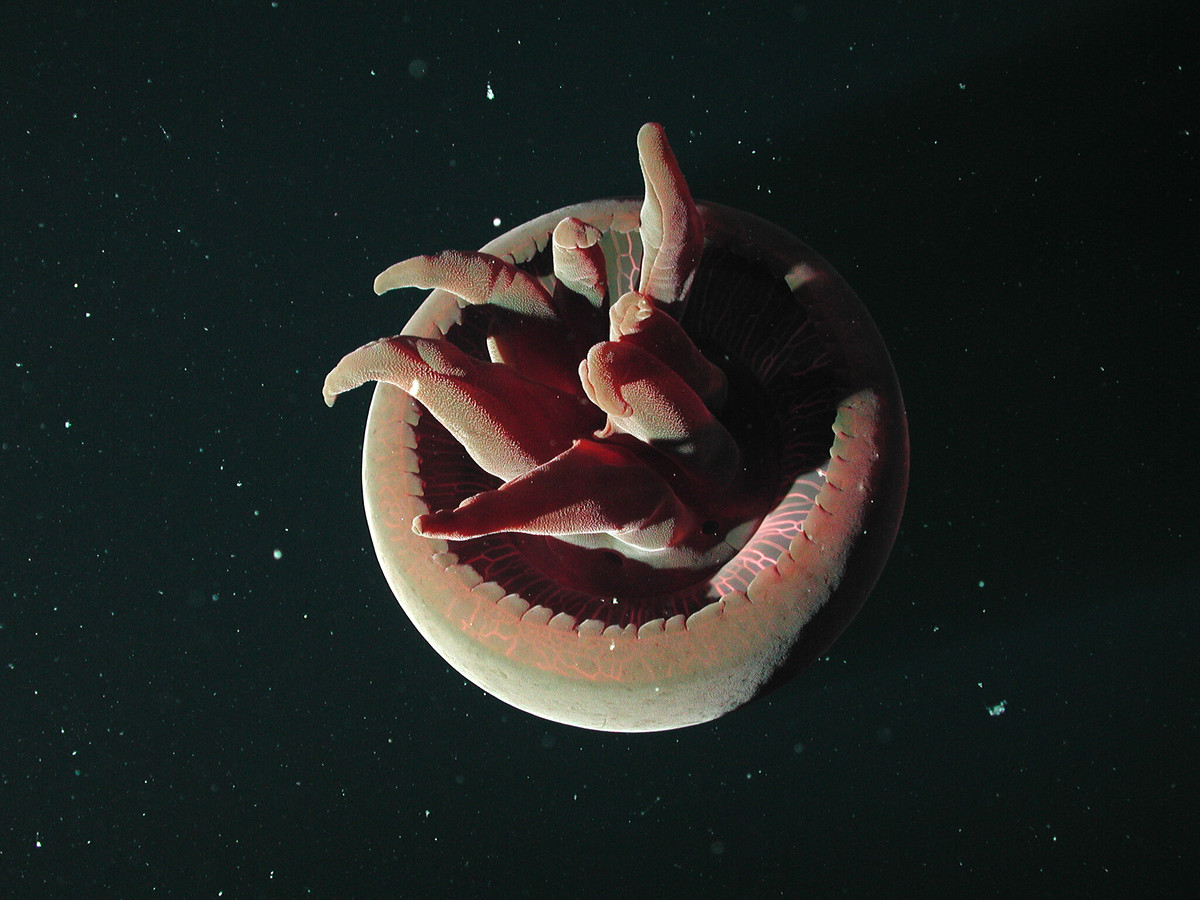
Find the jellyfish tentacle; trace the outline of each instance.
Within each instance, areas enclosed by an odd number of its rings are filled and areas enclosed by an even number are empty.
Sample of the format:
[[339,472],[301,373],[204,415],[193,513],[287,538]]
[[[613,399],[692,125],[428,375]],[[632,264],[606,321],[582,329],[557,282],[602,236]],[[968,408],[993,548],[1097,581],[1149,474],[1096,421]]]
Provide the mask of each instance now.
[[438,511],[413,519],[413,532],[428,537],[459,540],[500,532],[515,532],[563,537],[604,533],[629,546],[648,551],[664,550],[683,542],[698,527],[694,516],[661,476],[646,465],[638,454],[617,443],[581,438],[569,450],[498,489],[477,494],[453,510]]
[[328,405],[332,405],[337,395],[372,380],[393,384],[419,401],[450,431],[476,463],[491,475],[507,480],[523,474],[568,449],[572,440],[596,428],[600,413],[575,398],[523,377],[508,366],[477,360],[446,341],[408,336],[399,336],[372,342],[348,354],[327,376],[323,392]]

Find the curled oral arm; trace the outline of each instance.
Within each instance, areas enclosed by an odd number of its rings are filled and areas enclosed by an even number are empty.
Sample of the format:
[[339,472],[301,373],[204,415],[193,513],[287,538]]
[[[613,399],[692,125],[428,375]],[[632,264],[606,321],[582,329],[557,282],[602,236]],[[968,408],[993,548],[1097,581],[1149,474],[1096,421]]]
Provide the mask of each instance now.
[[586,298],[593,307],[601,308],[607,296],[607,272],[603,251],[599,244],[601,233],[597,228],[574,217],[566,217],[555,227],[552,237],[552,256],[555,275],[564,286]]
[[649,296],[635,291],[623,295],[610,309],[610,340],[630,344],[651,353],[672,370],[697,393],[710,409],[719,410],[723,404],[727,391],[727,381],[724,372],[706,358],[687,335],[680,324],[655,303]]
[[713,489],[723,488],[735,477],[740,465],[740,455],[735,440],[685,381],[655,356],[625,340],[595,344],[580,366],[580,379],[588,399],[609,415],[607,429],[629,434],[653,447],[667,457],[694,481]]

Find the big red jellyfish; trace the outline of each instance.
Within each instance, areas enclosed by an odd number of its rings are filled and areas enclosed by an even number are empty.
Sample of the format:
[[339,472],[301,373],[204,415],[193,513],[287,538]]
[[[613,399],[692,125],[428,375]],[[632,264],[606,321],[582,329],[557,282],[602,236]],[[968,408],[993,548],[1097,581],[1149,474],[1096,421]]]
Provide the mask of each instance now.
[[474,252],[449,251],[400,261],[377,277],[374,290],[433,289],[400,335],[368,344],[345,356],[324,381],[325,401],[369,381],[377,381],[363,448],[363,483],[368,521],[380,564],[397,599],[422,635],[454,668],[487,692],[533,715],[608,732],[664,730],[711,720],[741,705],[821,655],[855,615],[876,581],[894,540],[907,487],[908,441],[901,393],[884,343],[859,299],[827,262],[794,236],[756,217],[718,204],[694,202],[661,126],[647,123],[636,137],[646,192],[642,200],[606,200],[570,206],[524,224]]

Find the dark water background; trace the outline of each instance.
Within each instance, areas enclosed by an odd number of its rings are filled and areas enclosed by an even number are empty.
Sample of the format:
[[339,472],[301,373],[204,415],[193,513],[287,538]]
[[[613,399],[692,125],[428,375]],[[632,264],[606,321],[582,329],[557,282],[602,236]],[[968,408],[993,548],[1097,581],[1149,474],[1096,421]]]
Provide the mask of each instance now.
[[[1197,873],[1197,676],[1197,279],[1197,30],[1180,2],[1001,3],[305,4],[4,4],[0,21],[0,895],[19,897],[831,897],[1085,897],[1158,895]],[[320,380],[344,351],[401,327],[417,298],[374,299],[370,279],[387,264],[413,253],[478,246],[503,229],[572,201],[641,192],[633,135],[645,120],[663,121],[696,196],[751,210],[797,233],[829,258],[862,296],[890,345],[909,407],[913,463],[908,509],[892,560],[866,609],[825,660],[767,699],[707,726],[651,736],[598,735],[531,719],[467,685],[424,644],[391,598],[372,554],[358,492],[359,440],[368,394],[323,407]]]

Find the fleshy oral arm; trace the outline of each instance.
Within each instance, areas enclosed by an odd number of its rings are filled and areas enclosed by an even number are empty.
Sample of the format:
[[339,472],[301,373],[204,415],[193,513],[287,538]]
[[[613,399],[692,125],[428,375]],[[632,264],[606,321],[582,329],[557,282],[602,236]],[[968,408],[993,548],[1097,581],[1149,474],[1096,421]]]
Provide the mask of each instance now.
[[641,234],[644,250],[639,292],[666,306],[675,318],[679,318],[703,251],[704,235],[703,223],[662,126],[656,123],[646,123],[639,131],[637,138],[639,157],[645,183],[645,195],[641,211]]
[[598,412],[576,398],[523,377],[506,365],[477,360],[445,341],[409,336],[398,336],[367,344],[344,357],[326,378],[323,391],[327,405],[332,406],[337,395],[372,380],[393,384],[419,401],[443,424],[483,470],[505,480],[520,476],[564,451],[574,438],[587,434],[598,425]]
[[587,346],[571,339],[568,329],[555,307],[553,299],[538,279],[506,261],[486,253],[448,250],[438,254],[414,257],[395,264],[376,277],[374,288],[377,294],[400,288],[443,289],[474,305],[486,305],[495,312],[488,334],[488,348],[492,361],[512,366],[530,379],[569,393],[579,393],[574,371]]
[[580,440],[564,453],[539,468],[494,490],[475,495],[453,510],[436,512],[415,518],[412,529],[418,534],[454,540],[505,531],[557,536],[607,533],[620,541],[643,550],[664,550],[677,544],[698,527],[694,517],[663,479],[630,450],[620,445],[592,440]]

